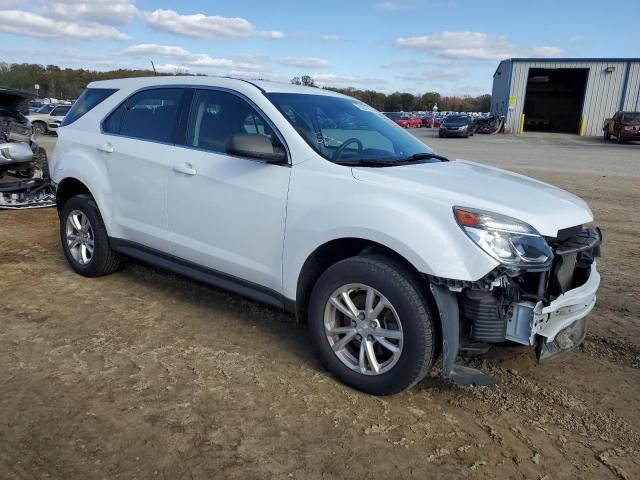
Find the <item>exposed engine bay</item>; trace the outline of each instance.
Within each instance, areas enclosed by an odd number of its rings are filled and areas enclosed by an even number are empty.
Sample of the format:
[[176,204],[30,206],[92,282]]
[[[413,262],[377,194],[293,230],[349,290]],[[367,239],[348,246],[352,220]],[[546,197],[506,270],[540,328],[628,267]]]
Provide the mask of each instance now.
[[55,194],[50,181],[46,151],[37,144],[34,139],[32,126],[22,112],[27,103],[34,96],[29,93],[10,89],[0,88],[0,209],[36,208],[47,207],[55,205]]
[[492,379],[477,371],[454,364],[458,353],[477,354],[485,353],[495,344],[510,342],[534,347],[538,361],[545,361],[577,347],[586,337],[586,317],[593,309],[600,280],[595,260],[599,256],[602,237],[599,229],[576,226],[559,231],[556,238],[545,238],[553,252],[553,260],[543,268],[528,270],[501,266],[477,282],[465,282],[431,277],[432,291],[440,309],[447,322],[443,322],[444,352],[444,373],[458,383],[492,385]]

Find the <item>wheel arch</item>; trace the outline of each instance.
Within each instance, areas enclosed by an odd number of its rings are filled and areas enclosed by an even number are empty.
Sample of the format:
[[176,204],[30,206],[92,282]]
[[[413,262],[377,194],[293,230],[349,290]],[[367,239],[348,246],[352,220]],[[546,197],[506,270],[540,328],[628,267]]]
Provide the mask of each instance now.
[[340,261],[350,257],[371,254],[383,255],[394,260],[407,268],[417,281],[424,285],[423,292],[429,301],[433,302],[430,306],[435,306],[428,287],[428,281],[420,271],[404,256],[388,246],[372,240],[358,237],[344,237],[327,241],[315,249],[305,260],[297,278],[295,310],[296,317],[302,324],[306,322],[309,298],[312,290],[319,277],[331,266]]
[[65,177],[58,185],[56,191],[56,205],[59,216],[62,211],[66,202],[74,196],[82,194],[88,194],[94,197],[88,186],[80,180],[74,177]]

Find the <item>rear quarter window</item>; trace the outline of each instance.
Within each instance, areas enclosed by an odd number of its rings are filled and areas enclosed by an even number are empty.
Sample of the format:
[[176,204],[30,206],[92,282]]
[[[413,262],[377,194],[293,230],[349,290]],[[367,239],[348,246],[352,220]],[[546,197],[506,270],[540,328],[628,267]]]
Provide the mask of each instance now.
[[76,101],[66,115],[61,125],[62,127],[73,123],[110,96],[118,90],[116,89],[89,88],[84,91]]
[[181,100],[184,93],[183,89],[165,88],[144,90],[134,94],[119,105],[102,123],[102,128],[104,133],[114,134],[134,138],[168,143],[172,141],[180,110]]

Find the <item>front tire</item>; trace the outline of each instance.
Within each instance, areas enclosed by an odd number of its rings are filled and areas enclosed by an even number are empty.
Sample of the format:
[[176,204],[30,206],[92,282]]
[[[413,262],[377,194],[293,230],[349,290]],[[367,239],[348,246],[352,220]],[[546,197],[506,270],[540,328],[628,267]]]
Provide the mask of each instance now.
[[47,128],[46,126],[43,122],[37,121],[35,122],[34,122],[32,127],[33,129],[33,133],[39,135],[43,135],[47,133]]
[[65,203],[60,216],[60,233],[63,251],[68,262],[74,271],[84,276],[91,277],[103,276],[115,272],[120,265],[120,256],[111,249],[106,228],[94,199],[89,195],[84,194],[72,197]]
[[617,135],[616,140],[618,144],[622,144],[624,143],[624,139],[622,135],[622,130],[619,130]]
[[312,291],[309,307],[309,327],[313,344],[324,367],[341,381],[354,388],[373,395],[390,395],[411,387],[425,377],[433,364],[436,355],[434,317],[422,291],[424,287],[409,269],[400,263],[383,256],[369,255],[348,258],[335,264],[323,273]]
[[610,140],[610,138],[611,136],[609,131],[608,128],[604,130],[604,140],[606,141]]

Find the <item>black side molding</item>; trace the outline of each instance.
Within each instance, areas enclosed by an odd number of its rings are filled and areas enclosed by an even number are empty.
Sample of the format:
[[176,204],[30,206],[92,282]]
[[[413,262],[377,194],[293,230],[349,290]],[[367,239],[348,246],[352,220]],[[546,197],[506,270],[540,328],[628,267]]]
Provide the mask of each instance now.
[[154,266],[203,283],[215,287],[223,289],[250,299],[291,313],[295,313],[295,301],[286,298],[281,294],[263,286],[208,268],[169,254],[126,240],[115,238],[109,238],[111,248],[117,252]]

